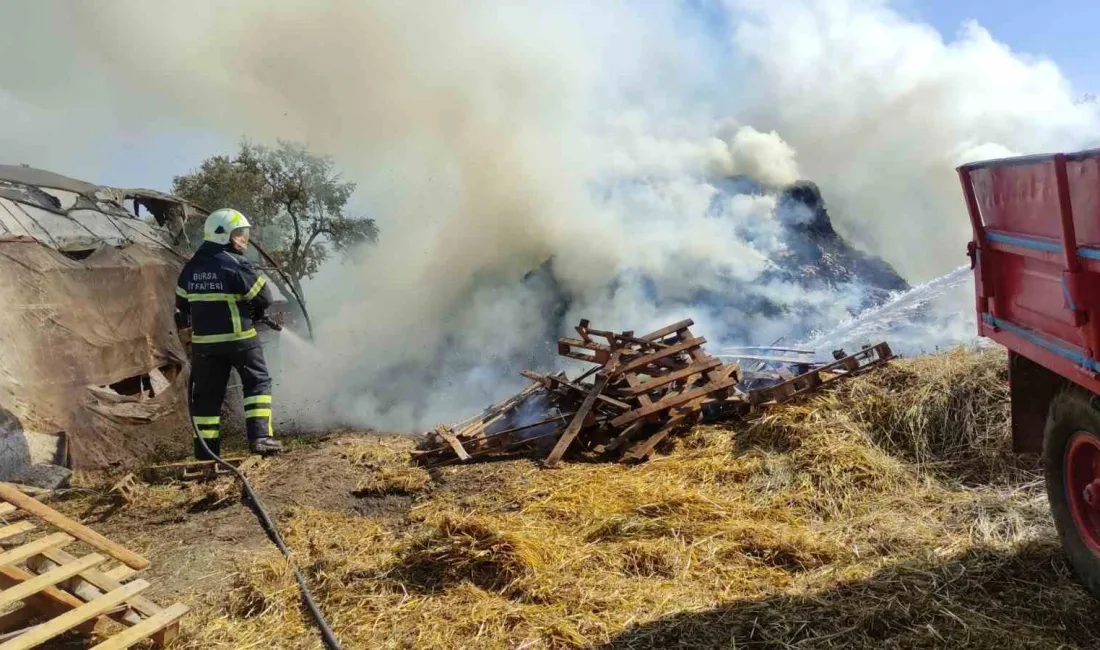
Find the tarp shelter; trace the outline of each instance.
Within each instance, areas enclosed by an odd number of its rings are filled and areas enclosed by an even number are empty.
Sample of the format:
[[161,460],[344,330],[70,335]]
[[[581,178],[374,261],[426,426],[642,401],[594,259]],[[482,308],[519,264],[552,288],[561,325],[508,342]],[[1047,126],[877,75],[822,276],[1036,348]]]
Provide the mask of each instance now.
[[103,187],[28,167],[0,166],[0,480],[19,480],[19,475],[35,463],[67,464],[76,469],[103,470],[183,453],[191,446],[186,400],[187,352],[174,323],[174,286],[183,263],[196,245],[190,225],[205,218],[206,212],[177,198],[157,192]]

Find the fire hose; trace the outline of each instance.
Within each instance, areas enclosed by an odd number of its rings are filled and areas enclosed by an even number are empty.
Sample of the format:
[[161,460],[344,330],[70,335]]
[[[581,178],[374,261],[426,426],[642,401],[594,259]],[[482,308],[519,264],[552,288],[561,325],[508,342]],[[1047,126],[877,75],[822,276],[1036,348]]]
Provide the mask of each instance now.
[[[314,620],[322,636],[325,645],[328,650],[342,650],[342,647],[314,600],[305,580],[291,556],[291,552],[284,542],[258,496],[247,479],[241,471],[212,452],[205,440],[200,434],[194,418],[190,412],[192,407],[193,379],[189,377],[187,387],[188,408],[195,436],[206,454],[216,463],[232,472],[240,483],[247,497],[247,503],[254,513],[268,537],[283,555],[293,572],[301,593],[303,602]],[[266,316],[258,318],[256,322],[265,324],[278,332],[283,328]]]

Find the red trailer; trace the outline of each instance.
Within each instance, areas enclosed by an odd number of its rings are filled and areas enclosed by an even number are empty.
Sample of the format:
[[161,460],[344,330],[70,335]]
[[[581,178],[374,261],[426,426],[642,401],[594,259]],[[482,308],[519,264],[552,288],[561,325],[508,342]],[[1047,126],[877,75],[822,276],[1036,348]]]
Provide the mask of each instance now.
[[1013,445],[1017,451],[1043,454],[1047,492],[1054,520],[1066,552],[1079,577],[1094,595],[1100,596],[1100,149],[1086,152],[1012,158],[965,165],[957,169],[974,232],[968,250],[974,274],[979,333],[1004,345],[1009,351]]

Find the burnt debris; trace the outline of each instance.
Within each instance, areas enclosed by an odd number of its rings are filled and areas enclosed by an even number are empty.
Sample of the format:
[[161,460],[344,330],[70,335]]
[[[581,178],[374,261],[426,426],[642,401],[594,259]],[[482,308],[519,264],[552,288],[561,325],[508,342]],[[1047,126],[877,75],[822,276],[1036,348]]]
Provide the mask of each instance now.
[[552,468],[568,453],[580,453],[597,460],[644,461],[669,437],[696,425],[704,417],[728,417],[793,399],[838,380],[861,374],[886,363],[894,356],[886,343],[868,346],[854,354],[835,354],[831,363],[813,360],[812,352],[780,348],[741,348],[719,358],[704,351],[705,338],[693,334],[690,318],[643,335],[593,329],[585,319],[575,328],[579,338],[559,338],[558,355],[595,365],[572,380],[563,372],[550,373],[522,372],[532,383],[515,395],[464,421],[439,426],[426,434],[413,456],[419,464],[434,466],[524,454],[545,455],[545,465]]

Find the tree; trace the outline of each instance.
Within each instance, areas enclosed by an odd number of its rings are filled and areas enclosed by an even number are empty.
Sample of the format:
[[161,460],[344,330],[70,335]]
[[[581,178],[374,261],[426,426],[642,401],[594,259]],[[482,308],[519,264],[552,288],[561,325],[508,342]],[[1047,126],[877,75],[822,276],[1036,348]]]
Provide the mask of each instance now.
[[375,219],[346,214],[346,204],[356,188],[355,182],[343,182],[331,158],[311,154],[303,144],[279,140],[276,147],[272,148],[242,140],[237,156],[216,155],[205,160],[196,171],[173,178],[173,193],[210,210],[226,207],[238,209],[246,215],[252,225],[252,236],[263,245],[298,287],[301,278],[312,277],[333,252],[346,253],[359,244],[377,241],[379,231]]

